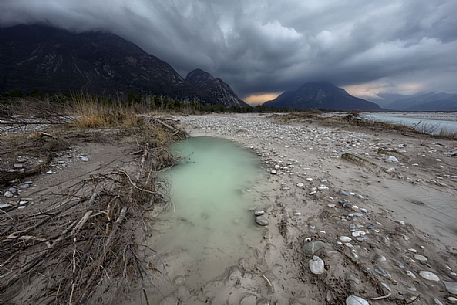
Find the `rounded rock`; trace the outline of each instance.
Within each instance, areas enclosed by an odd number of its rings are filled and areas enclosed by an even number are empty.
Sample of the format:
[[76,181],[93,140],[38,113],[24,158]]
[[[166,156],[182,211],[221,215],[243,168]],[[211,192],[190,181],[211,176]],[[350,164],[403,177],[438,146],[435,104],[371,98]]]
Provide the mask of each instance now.
[[414,279],[416,278],[416,275],[412,272],[410,271],[406,271],[406,274],[410,277]]
[[313,256],[313,257],[309,262],[310,271],[314,274],[317,275],[324,273],[324,262],[321,258],[317,256]]
[[363,231],[354,231],[353,233],[352,231],[352,236],[354,237],[358,237],[363,236],[367,233]]
[[325,243],[321,241],[317,240],[315,241],[305,242],[304,246],[303,247],[303,251],[306,256],[310,257],[325,247]]
[[348,243],[349,242],[353,240],[349,237],[345,236],[341,236],[340,235],[339,240],[344,243]]
[[4,193],[4,197],[9,198],[13,197],[15,195],[13,193],[9,191],[5,191]]
[[440,281],[439,277],[435,274],[431,272],[427,271],[421,271],[419,274],[421,277],[430,281],[438,282]]
[[415,254],[417,255],[414,255],[414,258],[422,263],[423,263],[427,262],[427,258],[424,256],[419,254]]
[[452,294],[455,295],[457,295],[457,282],[443,282],[447,291]]
[[434,299],[434,303],[437,305],[444,305],[439,299],[435,298]]
[[261,210],[256,210],[255,209],[254,214],[256,217],[258,216],[261,216],[265,214],[265,211]]
[[382,255],[376,255],[374,259],[375,261],[379,263],[383,263],[387,261],[386,257]]
[[259,216],[257,217],[256,217],[255,221],[258,225],[263,226],[267,226],[269,223],[268,219],[264,216]]
[[7,209],[13,206],[10,204],[0,202],[0,209]]
[[389,156],[386,158],[386,162],[391,162],[395,163],[399,162],[397,158],[394,156]]
[[370,305],[368,301],[360,297],[354,295],[350,295],[346,300],[346,305]]

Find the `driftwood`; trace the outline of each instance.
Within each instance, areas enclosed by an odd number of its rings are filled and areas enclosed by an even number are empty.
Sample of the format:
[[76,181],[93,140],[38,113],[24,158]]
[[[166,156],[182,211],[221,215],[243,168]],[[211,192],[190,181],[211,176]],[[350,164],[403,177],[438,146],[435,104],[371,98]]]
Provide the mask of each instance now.
[[[145,145],[139,164],[140,174],[136,174],[134,179],[126,170],[121,170],[105,175],[93,175],[90,179],[82,181],[68,190],[67,198],[46,204],[44,210],[27,213],[28,209],[11,211],[8,217],[0,217],[0,279],[0,299],[8,299],[21,298],[17,294],[21,285],[37,285],[47,288],[43,291],[38,291],[28,299],[17,299],[18,303],[88,304],[103,282],[110,283],[113,277],[125,282],[125,287],[142,280],[144,269],[136,254],[135,229],[142,220],[145,210],[150,210],[156,204],[163,201],[163,196],[155,189],[156,180],[152,179],[148,145]],[[108,289],[117,289],[116,287],[108,285]],[[143,296],[148,304],[147,295]]]
[[186,136],[184,132],[182,130],[167,123],[163,120],[159,118],[158,118],[153,117],[149,120],[155,123],[157,123],[163,126],[172,132],[173,132],[173,136],[180,136],[178,137],[183,138]]
[[[138,254],[138,245],[135,240],[140,229],[146,229],[144,215],[149,211],[157,212],[156,205],[164,203],[163,186],[157,182],[157,171],[172,164],[173,160],[163,143],[155,136],[146,137],[143,129],[131,129],[138,142],[138,150],[134,155],[138,160],[134,171],[120,169],[107,173],[86,172],[74,178],[80,180],[62,189],[64,182],[60,181],[51,186],[59,188],[59,195],[46,197],[42,202],[21,210],[15,209],[0,212],[0,303],[6,300],[14,304],[99,304],[98,296],[103,295],[103,302],[110,303],[109,295],[114,296],[119,288],[128,289],[132,283],[142,283],[146,270]],[[33,168],[26,161],[23,171],[0,171],[0,184],[34,175],[46,169],[56,152],[67,148],[61,139],[50,133],[33,133],[33,137],[21,139],[16,146],[0,143],[1,152],[0,157],[4,160],[8,159],[3,168],[11,167],[16,158],[16,152],[20,151],[21,155],[32,156],[46,161]],[[148,130],[156,131],[166,139],[175,139],[185,135],[182,131],[161,119],[152,119]],[[145,302],[149,304],[144,288],[143,290]],[[29,287],[40,287],[36,291]],[[35,196],[33,190],[28,196]],[[112,291],[113,293],[102,294],[106,291]],[[32,290],[33,294],[27,295]]]

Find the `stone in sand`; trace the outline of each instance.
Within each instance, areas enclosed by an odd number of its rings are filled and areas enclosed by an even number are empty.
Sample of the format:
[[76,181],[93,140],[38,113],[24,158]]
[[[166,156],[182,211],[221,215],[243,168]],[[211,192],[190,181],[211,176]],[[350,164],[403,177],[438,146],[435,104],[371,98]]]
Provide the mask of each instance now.
[[255,210],[254,212],[255,216],[260,216],[265,214],[265,211],[261,210]]
[[370,305],[368,301],[360,297],[354,295],[350,295],[346,300],[346,305]]
[[454,295],[457,295],[457,282],[443,282],[445,286],[447,291],[450,293]]
[[414,273],[410,271],[406,271],[406,274],[412,278],[415,279],[416,277]]
[[398,161],[398,159],[394,156],[389,156],[386,158],[386,162],[390,162],[397,163]]
[[79,157],[80,160],[85,162],[89,161],[89,160],[88,156],[82,155],[80,156]]
[[376,255],[375,257],[375,261],[379,263],[383,263],[387,261],[386,257],[382,255]]
[[386,270],[379,266],[375,266],[374,269],[375,272],[380,275],[387,278],[391,278],[391,277],[390,273],[386,271]]
[[424,256],[419,254],[415,254],[417,255],[414,255],[414,258],[422,263],[423,263],[427,262],[427,258]]
[[318,240],[316,241],[305,242],[304,246],[303,247],[304,254],[309,257],[313,256],[316,253],[325,247],[325,243],[321,241]]
[[257,216],[255,220],[258,225],[262,226],[266,226],[270,223],[269,222],[265,216]]
[[354,231],[353,233],[352,231],[352,236],[354,237],[358,237],[363,236],[367,233],[363,231]]
[[339,238],[341,242],[346,243],[350,242],[352,239],[350,237],[344,236],[340,236],[340,238]]
[[422,271],[418,274],[423,278],[432,281],[438,282],[440,280],[438,276],[435,274],[431,272],[427,271]]
[[4,197],[9,198],[13,197],[15,195],[11,192],[9,191],[5,191],[7,192],[4,192]]
[[0,202],[0,209],[6,209],[11,207],[11,205],[9,204]]
[[441,301],[436,298],[434,298],[434,303],[437,305],[444,305]]
[[309,262],[310,271],[314,274],[317,275],[322,274],[324,271],[324,262],[321,258],[317,256],[313,256],[313,257]]

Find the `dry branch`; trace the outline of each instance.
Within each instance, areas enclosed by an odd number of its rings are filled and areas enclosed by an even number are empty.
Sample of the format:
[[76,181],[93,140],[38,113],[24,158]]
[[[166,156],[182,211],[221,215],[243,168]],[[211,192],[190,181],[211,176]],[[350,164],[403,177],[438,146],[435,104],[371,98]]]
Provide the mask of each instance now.
[[[40,203],[41,211],[25,209],[11,211],[0,223],[0,291],[0,300],[9,299],[12,304],[24,303],[37,304],[79,304],[96,303],[94,295],[108,289],[116,290],[118,286],[110,286],[114,279],[120,279],[127,284],[142,281],[144,271],[137,257],[137,247],[134,243],[137,231],[144,222],[145,211],[152,211],[157,203],[163,203],[164,197],[158,190],[157,176],[154,171],[170,165],[170,157],[166,149],[153,139],[139,142],[143,154],[138,159],[137,170],[134,175],[122,169],[106,174],[97,174],[72,185],[55,197],[49,198],[46,203]],[[23,295],[19,293],[27,285],[47,288],[32,295]],[[179,130],[175,128],[167,128],[161,120],[153,122],[170,130]],[[40,137],[55,140],[42,133]]]

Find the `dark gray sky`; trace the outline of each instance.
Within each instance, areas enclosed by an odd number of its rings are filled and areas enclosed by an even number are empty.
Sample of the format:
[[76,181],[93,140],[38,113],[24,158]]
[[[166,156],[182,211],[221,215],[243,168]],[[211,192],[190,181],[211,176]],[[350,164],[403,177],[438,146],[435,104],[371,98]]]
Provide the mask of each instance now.
[[243,97],[254,94],[279,92],[293,88],[306,81],[325,80],[347,88],[359,96],[372,96],[384,92],[413,93],[419,91],[434,91],[457,92],[457,0],[451,0],[201,0],[0,0],[0,23],[7,24],[38,22],[47,22],[70,29],[81,30],[99,29],[110,31],[134,42],[150,53],[168,62],[183,75],[196,67],[200,67],[225,80]]

